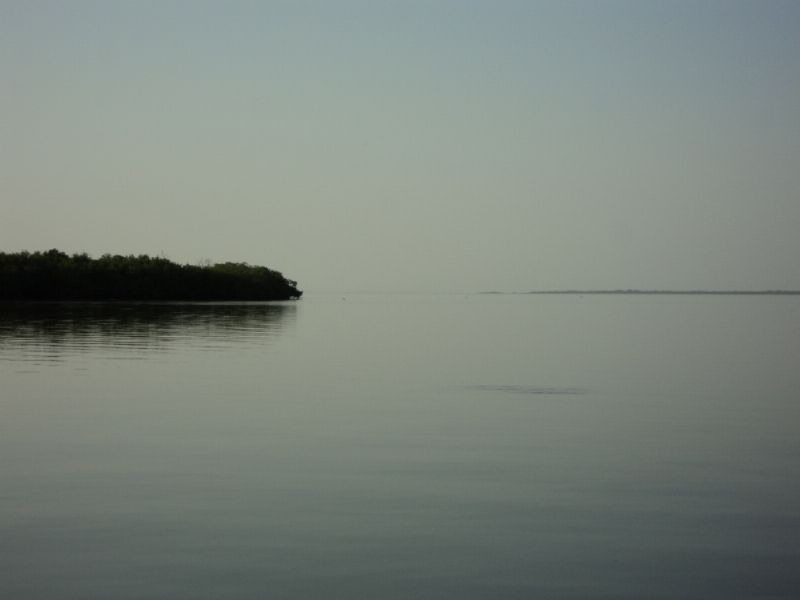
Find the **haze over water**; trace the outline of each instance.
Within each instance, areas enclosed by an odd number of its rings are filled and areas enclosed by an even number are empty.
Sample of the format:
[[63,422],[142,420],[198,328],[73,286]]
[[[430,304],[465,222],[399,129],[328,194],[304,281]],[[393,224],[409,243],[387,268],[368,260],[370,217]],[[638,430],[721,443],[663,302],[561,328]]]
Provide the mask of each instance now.
[[800,298],[723,296],[306,295],[299,303],[4,306],[0,316],[0,596],[11,598],[233,598],[796,598],[800,593],[800,406]]
[[800,4],[794,0],[565,1],[561,0],[227,0],[162,0],[158,2],[0,2],[0,80],[5,84],[0,110],[0,238],[3,251],[59,249],[68,253],[159,254],[181,263],[244,261],[277,269],[309,291],[363,290],[452,292],[545,289],[800,289],[800,164]]

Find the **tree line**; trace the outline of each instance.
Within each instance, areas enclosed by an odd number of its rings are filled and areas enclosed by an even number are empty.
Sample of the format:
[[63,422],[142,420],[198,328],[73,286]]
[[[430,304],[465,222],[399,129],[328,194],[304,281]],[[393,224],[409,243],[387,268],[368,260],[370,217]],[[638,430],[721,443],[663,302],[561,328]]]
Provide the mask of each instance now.
[[297,282],[285,278],[280,272],[261,266],[230,262],[203,266],[178,264],[165,258],[145,255],[117,255],[105,254],[95,260],[85,253],[69,255],[56,249],[41,252],[0,253],[0,300],[95,300],[168,301],[283,300],[300,298],[302,292],[297,289]]

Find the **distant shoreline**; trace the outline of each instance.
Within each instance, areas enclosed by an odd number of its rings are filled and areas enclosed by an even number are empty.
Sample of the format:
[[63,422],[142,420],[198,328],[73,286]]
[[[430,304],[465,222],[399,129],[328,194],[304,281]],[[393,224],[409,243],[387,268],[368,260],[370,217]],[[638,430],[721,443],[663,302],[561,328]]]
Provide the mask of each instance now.
[[483,294],[520,295],[751,295],[800,295],[800,290],[753,290],[749,291],[743,290],[541,290],[539,291],[515,292],[499,292],[495,291],[479,292]]

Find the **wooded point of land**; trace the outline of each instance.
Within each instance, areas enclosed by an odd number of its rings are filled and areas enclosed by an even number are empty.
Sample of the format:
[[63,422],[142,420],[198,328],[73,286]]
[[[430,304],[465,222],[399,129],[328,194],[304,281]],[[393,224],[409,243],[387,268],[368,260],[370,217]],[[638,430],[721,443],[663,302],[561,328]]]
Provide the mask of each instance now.
[[106,254],[95,260],[85,253],[70,255],[55,249],[42,252],[0,253],[0,300],[19,300],[58,301],[77,300],[96,301],[105,300],[168,301],[283,300],[299,298],[303,293],[297,289],[297,283],[284,277],[280,272],[261,266],[229,262],[205,266],[177,264],[165,258],[145,255],[116,255]]

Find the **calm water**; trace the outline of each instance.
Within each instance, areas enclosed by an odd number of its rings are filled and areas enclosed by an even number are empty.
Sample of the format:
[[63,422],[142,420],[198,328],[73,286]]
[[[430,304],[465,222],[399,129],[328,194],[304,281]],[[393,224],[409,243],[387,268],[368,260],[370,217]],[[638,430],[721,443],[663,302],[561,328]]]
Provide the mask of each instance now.
[[66,306],[32,309],[0,307],[0,598],[30,599],[589,598],[800,598],[800,297],[531,296],[309,295],[295,304]]

